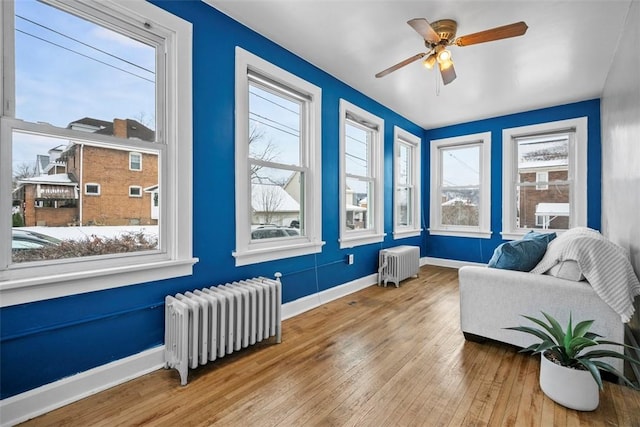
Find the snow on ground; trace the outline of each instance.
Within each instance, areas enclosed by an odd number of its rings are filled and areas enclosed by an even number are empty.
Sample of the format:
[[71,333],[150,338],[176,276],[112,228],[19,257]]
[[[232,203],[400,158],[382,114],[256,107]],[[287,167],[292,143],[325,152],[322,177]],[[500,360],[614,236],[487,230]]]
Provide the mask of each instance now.
[[158,237],[158,225],[154,226],[88,226],[56,227],[38,226],[30,227],[20,227],[20,229],[29,230],[48,235],[63,240],[82,240],[96,236],[109,238],[128,233],[138,233],[142,231],[146,236],[156,238]]

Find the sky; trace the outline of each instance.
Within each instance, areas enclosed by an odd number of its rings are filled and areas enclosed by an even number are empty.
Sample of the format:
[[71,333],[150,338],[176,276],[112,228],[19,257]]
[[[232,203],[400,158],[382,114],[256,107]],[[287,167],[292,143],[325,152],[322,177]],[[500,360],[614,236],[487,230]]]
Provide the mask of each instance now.
[[[143,122],[148,128],[155,129],[155,48],[34,0],[20,0],[15,3],[16,85],[16,117],[29,122],[43,122],[64,128],[71,122],[86,117],[109,121],[115,118],[132,118]],[[46,154],[49,149],[68,141],[21,135],[15,135],[13,143],[13,167],[24,163],[35,164],[37,154]]]

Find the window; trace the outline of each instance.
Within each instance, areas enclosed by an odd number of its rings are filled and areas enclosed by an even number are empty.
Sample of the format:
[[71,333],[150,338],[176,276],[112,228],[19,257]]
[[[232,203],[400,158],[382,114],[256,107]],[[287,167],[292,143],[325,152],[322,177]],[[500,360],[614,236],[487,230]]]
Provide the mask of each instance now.
[[236,148],[236,249],[233,253],[237,266],[320,252],[323,244],[321,237],[321,90],[314,85],[238,47],[236,51]]
[[586,226],[586,183],[587,117],[579,118],[503,130],[503,225],[502,236],[506,239],[516,239],[532,229],[563,230],[577,226]]
[[383,214],[384,203],[383,158],[383,146],[384,124],[382,119],[342,99],[340,103],[340,247],[345,248],[382,241],[385,236]]
[[129,169],[135,171],[141,171],[142,169],[142,156],[140,153],[132,152],[130,153],[129,154]]
[[430,222],[430,234],[469,237],[490,238],[490,168],[491,136],[490,132],[482,133],[431,141],[430,157],[431,173]]
[[85,184],[85,194],[88,195],[92,195],[97,196],[95,195],[100,195],[100,185],[95,183],[89,183]]
[[[163,201],[159,215],[152,217],[150,203],[139,212],[140,223],[147,231],[148,241],[126,253],[107,253],[102,256],[83,256],[55,245],[38,251],[11,251],[8,244],[0,245],[0,287],[3,292],[2,306],[191,274],[193,259],[191,255],[191,146],[192,142],[191,59],[191,24],[147,2],[126,2],[115,7],[110,3],[63,0],[1,1],[3,51],[0,132],[0,224],[11,224],[9,215],[18,216],[25,229],[39,224],[42,233],[61,239],[81,242],[85,235],[108,236],[108,230],[129,224],[124,207],[132,201],[122,189],[133,185],[130,169],[141,170],[143,156],[148,156],[144,173],[135,172],[135,182],[147,187],[158,186]],[[7,242],[16,231],[0,226],[0,240]],[[35,200],[58,209],[35,209]]]
[[129,186],[129,197],[138,197],[138,198],[142,197],[142,187],[140,186]]
[[421,179],[420,160],[420,151],[421,139],[401,129],[396,126],[394,132],[394,238],[400,238],[420,235],[421,229],[421,194],[420,183]]
[[549,172],[547,171],[539,171],[541,172],[536,172],[536,190],[548,190],[548,186]]

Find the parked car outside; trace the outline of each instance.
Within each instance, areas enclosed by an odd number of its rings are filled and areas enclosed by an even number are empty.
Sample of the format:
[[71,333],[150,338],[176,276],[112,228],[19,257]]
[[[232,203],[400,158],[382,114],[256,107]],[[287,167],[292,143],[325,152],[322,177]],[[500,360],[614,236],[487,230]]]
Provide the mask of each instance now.
[[301,235],[297,229],[284,227],[270,226],[262,226],[252,231],[251,236],[252,240],[274,238],[291,237],[295,237]]
[[12,250],[22,250],[37,249],[50,246],[56,246],[61,243],[61,240],[44,234],[28,230],[17,228],[12,228]]

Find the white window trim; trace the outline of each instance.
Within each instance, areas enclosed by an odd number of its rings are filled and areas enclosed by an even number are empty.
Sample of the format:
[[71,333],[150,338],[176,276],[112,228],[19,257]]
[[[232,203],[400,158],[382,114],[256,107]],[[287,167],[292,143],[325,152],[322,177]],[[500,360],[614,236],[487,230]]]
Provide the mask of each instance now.
[[[339,108],[340,120],[339,124],[340,164],[340,191],[339,195],[340,207],[340,236],[339,241],[341,249],[362,245],[382,242],[385,236],[384,229],[384,171],[383,167],[384,159],[384,120],[353,104],[341,98]],[[346,226],[346,179],[345,168],[346,132],[347,113],[359,118],[378,128],[373,132],[372,145],[372,162],[370,166],[373,176],[374,190],[372,195],[374,199],[372,210],[374,216],[373,227],[367,230],[348,230]]]
[[[431,182],[430,201],[430,224],[429,233],[433,235],[480,238],[491,238],[491,132],[479,133],[435,140],[430,140],[430,167],[431,171],[430,178]],[[478,227],[460,226],[442,226],[441,221],[441,204],[438,186],[442,167],[439,154],[440,149],[449,147],[471,145],[480,144],[480,200],[479,223]]]
[[[131,185],[133,186],[129,186],[129,197],[136,198],[142,198],[143,192],[142,187],[137,185]],[[132,194],[132,189],[137,189],[139,190],[138,194]]]
[[[321,170],[322,166],[321,143],[321,111],[322,89],[286,71],[237,46],[235,52],[235,170],[236,250],[232,252],[238,266],[316,253],[320,252],[325,243],[322,238]],[[249,122],[248,74],[249,70],[306,95],[310,98],[308,116],[308,122],[304,128],[309,146],[304,150],[309,171],[305,172],[304,205],[300,209],[304,213],[305,235],[298,238],[272,240],[268,242],[251,241],[251,198],[248,155]]]
[[548,190],[549,172],[550,171],[540,171],[536,172],[536,182],[543,182],[543,184],[537,184],[535,188],[537,189],[535,190]]
[[[59,260],[54,264],[41,265],[32,263],[7,267],[9,252],[0,255],[0,306],[6,306],[160,280],[192,274],[192,265],[199,260],[192,255],[192,24],[148,2],[121,2],[110,0],[95,2],[86,0],[83,5],[97,8],[109,16],[114,16],[139,27],[142,23],[150,24],[152,30],[161,33],[166,41],[166,52],[161,53],[166,59],[166,85],[163,89],[166,108],[165,127],[158,130],[165,133],[166,149],[166,162],[162,165],[160,185],[166,186],[167,202],[162,204],[162,227],[160,236],[167,236],[163,251],[102,258]],[[1,133],[2,141],[11,141],[12,129],[39,128],[58,136],[77,135],[67,130],[39,124],[21,124],[21,120],[14,119],[14,83],[13,55],[0,55],[8,72],[4,73],[4,85],[0,90],[0,98],[4,100],[2,106]],[[0,9],[4,30],[1,35],[3,50],[13,45],[12,21],[13,17],[13,2],[2,2]],[[0,174],[0,200],[11,200],[11,167],[2,166]],[[11,159],[11,144],[0,144],[0,159]],[[10,207],[0,210],[0,222],[10,224]],[[11,238],[9,227],[0,227],[0,240],[6,242]],[[64,5],[64,0],[50,2]]]
[[[531,229],[516,229],[516,208],[515,191],[513,187],[517,170],[516,160],[517,152],[513,143],[514,138],[529,135],[550,133],[568,129],[575,129],[574,138],[569,139],[569,160],[570,164],[568,181],[573,183],[572,193],[570,202],[571,210],[569,221],[572,227],[587,225],[587,163],[588,121],[587,117],[571,119],[544,123],[507,129],[503,129],[502,135],[503,153],[503,173],[502,192],[503,196],[502,225],[501,238],[509,240],[519,239]],[[561,233],[563,230],[547,230]]]
[[[397,126],[394,126],[394,189],[393,193],[394,201],[394,228],[393,235],[394,239],[398,239],[418,236],[422,233],[421,222],[421,139],[414,135]],[[411,208],[413,219],[413,223],[410,227],[398,225],[398,206],[396,200],[399,168],[398,163],[400,144],[410,145],[412,149],[411,167],[412,169],[411,179],[413,188],[413,202]]]
[[[84,194],[88,196],[99,196],[101,193],[101,188],[100,184],[96,183],[88,182],[90,183],[85,183],[84,188]],[[88,189],[89,186],[96,186],[97,188],[97,192],[89,192]]]
[[[143,157],[141,153],[137,152],[130,152],[129,155],[129,170],[134,171],[142,171],[142,159]],[[136,168],[132,168],[132,157],[135,156],[139,156],[139,168],[135,169]]]

